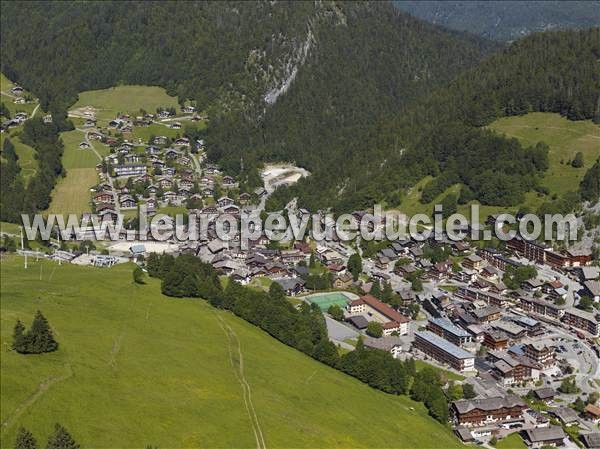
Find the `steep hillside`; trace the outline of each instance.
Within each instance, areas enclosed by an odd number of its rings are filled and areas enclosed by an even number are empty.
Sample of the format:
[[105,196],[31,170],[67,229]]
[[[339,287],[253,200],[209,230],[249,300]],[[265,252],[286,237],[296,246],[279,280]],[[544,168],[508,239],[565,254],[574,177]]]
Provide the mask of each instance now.
[[16,430],[23,424],[44,442],[56,421],[66,426],[82,447],[91,448],[159,446],[164,447],[389,447],[406,448],[459,447],[459,442],[449,431],[429,417],[423,406],[404,397],[381,393],[286,346],[244,321],[228,313],[214,309],[202,300],[168,298],[161,295],[159,283],[153,279],[141,286],[132,284],[131,265],[122,265],[105,270],[31,261],[28,270],[23,270],[21,258],[2,256],[1,347],[6,348],[11,344],[12,330],[17,318],[29,325],[36,310],[41,310],[48,319],[60,345],[56,353],[24,356],[5,349],[0,360],[2,447],[12,447]]
[[547,168],[547,147],[524,148],[518,141],[505,139],[480,129],[499,117],[525,114],[532,111],[557,112],[573,120],[592,119],[600,122],[600,27],[583,31],[548,32],[530,36],[493,55],[474,68],[457,77],[448,87],[438,90],[426,100],[408,109],[405,114],[390,117],[385,123],[374,126],[362,141],[355,143],[360,149],[342,161],[343,175],[339,177],[324,176],[303,180],[294,188],[279,192],[271,202],[272,208],[279,208],[290,196],[300,196],[300,203],[312,209],[332,205],[341,210],[370,206],[375,200],[384,200],[393,205],[400,203],[405,190],[427,175],[436,177],[426,188],[426,203],[452,185],[459,183],[467,187],[460,192],[464,203],[476,198],[486,205],[509,206],[520,204],[525,193],[536,188],[540,177]]
[[491,39],[502,40],[514,40],[529,34],[553,29],[576,28],[583,28],[600,25],[600,2],[596,1],[496,1],[492,0],[478,1],[415,1],[395,0],[395,5],[402,10],[435,24],[458,30],[471,32]]

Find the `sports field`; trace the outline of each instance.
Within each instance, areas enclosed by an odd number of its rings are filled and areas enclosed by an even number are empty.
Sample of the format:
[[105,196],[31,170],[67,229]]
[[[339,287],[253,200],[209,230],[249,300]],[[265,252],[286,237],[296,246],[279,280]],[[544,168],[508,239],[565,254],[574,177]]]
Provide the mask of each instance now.
[[[460,448],[460,444],[450,431],[428,416],[424,406],[405,397],[385,395],[280,343],[262,331],[229,313],[215,310],[202,300],[168,298],[160,294],[158,281],[151,279],[144,285],[133,285],[130,264],[103,269],[30,260],[30,267],[24,271],[21,257],[2,255],[0,358],[1,447],[12,447],[16,430],[21,424],[30,429],[40,441],[45,441],[56,421],[66,426],[82,446],[90,448],[197,447],[240,447],[299,448],[334,447]],[[60,345],[56,353],[25,356],[10,351],[13,326],[18,318],[28,325],[38,308],[47,317]]]
[[326,293],[311,295],[306,297],[306,300],[319,306],[321,310],[326,311],[331,305],[336,305],[342,308],[346,306],[349,301],[349,297],[343,293],[337,292],[330,293]]

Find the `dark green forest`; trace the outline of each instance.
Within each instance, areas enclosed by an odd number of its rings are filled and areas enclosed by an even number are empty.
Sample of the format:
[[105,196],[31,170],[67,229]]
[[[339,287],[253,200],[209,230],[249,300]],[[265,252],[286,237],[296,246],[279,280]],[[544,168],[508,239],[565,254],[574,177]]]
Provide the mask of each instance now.
[[161,85],[181,100],[192,99],[200,109],[209,112],[210,123],[205,136],[209,157],[250,187],[260,184],[257,170],[262,162],[278,160],[295,162],[313,173],[291,188],[277,190],[267,205],[276,210],[296,195],[302,208],[347,211],[371,206],[376,200],[397,206],[406,189],[428,174],[437,178],[424,190],[427,199],[454,183],[464,184],[458,201],[480,200],[483,204],[518,205],[524,193],[535,188],[548,163],[545,147],[522,148],[518,143],[479,129],[497,117],[536,111],[556,111],[572,119],[599,118],[600,68],[600,30],[549,32],[531,36],[506,47],[484,39],[439,28],[399,11],[389,2],[277,2],[139,3],[105,2],[73,3],[1,2],[2,71],[39,97],[43,108],[62,115],[80,91],[108,87],[119,83]]

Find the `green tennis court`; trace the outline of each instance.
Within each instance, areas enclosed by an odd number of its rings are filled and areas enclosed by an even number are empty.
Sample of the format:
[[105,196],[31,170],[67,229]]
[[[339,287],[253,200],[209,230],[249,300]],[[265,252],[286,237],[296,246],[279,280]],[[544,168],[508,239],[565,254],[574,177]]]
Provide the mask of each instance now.
[[347,296],[342,293],[323,293],[325,294],[313,295],[306,298],[309,302],[317,304],[321,310],[325,311],[332,305],[337,305],[342,308],[345,307],[349,300]]

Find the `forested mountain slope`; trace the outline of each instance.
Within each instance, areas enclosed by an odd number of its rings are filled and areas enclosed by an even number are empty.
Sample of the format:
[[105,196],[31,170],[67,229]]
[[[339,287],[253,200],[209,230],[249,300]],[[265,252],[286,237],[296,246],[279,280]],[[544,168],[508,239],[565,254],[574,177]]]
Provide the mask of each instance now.
[[258,183],[256,167],[260,161],[274,159],[294,160],[313,171],[339,165],[356,154],[375,145],[369,130],[384,118],[398,113],[407,104],[446,84],[463,70],[474,65],[497,47],[489,41],[440,29],[400,11],[390,3],[298,2],[121,3],[14,3],[2,2],[2,36],[3,71],[37,94],[44,108],[62,111],[76,99],[76,93],[87,89],[107,87],[118,83],[163,85],[182,100],[195,99],[198,107],[210,112],[209,156],[222,164],[226,170],[238,174],[242,157],[251,182]]
[[272,200],[272,207],[277,209],[288,196],[300,195],[302,204],[318,208],[332,202],[339,209],[365,207],[374,200],[386,199],[389,204],[398,204],[401,192],[426,175],[437,177],[425,188],[424,199],[429,201],[450,185],[460,183],[466,186],[461,195],[464,202],[477,198],[485,205],[517,205],[524,193],[537,187],[537,176],[547,168],[547,154],[543,146],[524,150],[517,141],[506,139],[480,128],[501,116],[523,114],[530,111],[557,112],[571,119],[593,119],[600,122],[600,27],[588,30],[548,32],[530,36],[491,56],[477,67],[466,72],[448,86],[435,92],[427,100],[413,106],[407,113],[393,117],[372,129],[373,144],[343,163],[348,175],[334,184],[320,185],[318,189],[311,186],[312,179],[304,180],[288,192],[280,191]]
[[488,38],[500,40],[514,40],[529,34],[553,29],[576,28],[582,28],[600,25],[600,1],[521,1],[516,0],[506,1],[485,0],[481,1],[413,1],[395,0],[395,5],[402,10],[435,24],[458,30],[471,32]]

